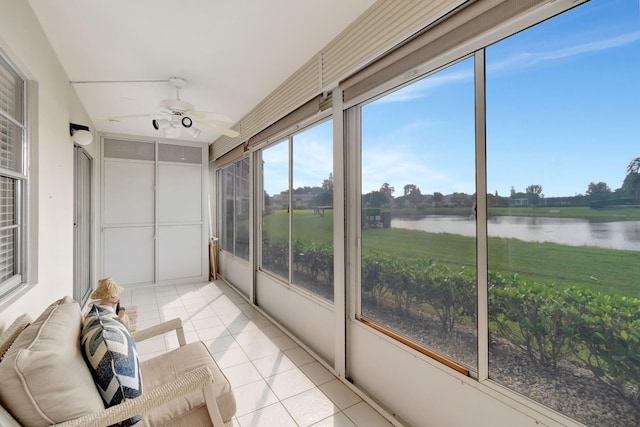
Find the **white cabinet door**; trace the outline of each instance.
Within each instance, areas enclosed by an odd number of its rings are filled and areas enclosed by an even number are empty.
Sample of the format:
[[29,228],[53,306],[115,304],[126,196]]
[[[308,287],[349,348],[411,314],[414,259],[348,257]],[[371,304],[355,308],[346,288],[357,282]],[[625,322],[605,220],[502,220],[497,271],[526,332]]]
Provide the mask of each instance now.
[[159,208],[158,217],[158,266],[159,280],[168,280],[192,277],[197,277],[203,274],[202,258],[203,252],[202,193],[202,179],[203,171],[201,165],[175,164],[159,164],[158,169],[158,204]]
[[198,165],[180,165],[160,164],[158,167],[158,173],[159,223],[164,224],[169,223],[202,222],[202,167]]
[[203,190],[206,153],[203,147],[190,147],[171,144],[118,140],[106,138],[104,142],[102,214],[103,260],[103,275],[112,277],[122,285],[153,283],[170,280],[206,279],[206,231],[203,216]]
[[153,224],[154,220],[155,190],[155,165],[151,163],[132,162],[112,160],[104,161],[104,216],[103,221],[105,225],[124,224]]
[[104,229],[104,275],[112,277],[121,285],[155,283],[154,242],[154,234],[155,230],[153,226],[148,227],[110,227]]
[[155,164],[148,162],[137,162],[109,159],[104,161],[103,228],[103,275],[112,277],[119,283],[123,285],[145,283],[153,283],[155,279],[155,226],[154,221],[155,213]]
[[199,277],[202,273],[203,268],[202,261],[203,230],[201,225],[164,225],[159,227],[159,259],[158,263],[159,271],[159,280],[168,280],[193,277]]

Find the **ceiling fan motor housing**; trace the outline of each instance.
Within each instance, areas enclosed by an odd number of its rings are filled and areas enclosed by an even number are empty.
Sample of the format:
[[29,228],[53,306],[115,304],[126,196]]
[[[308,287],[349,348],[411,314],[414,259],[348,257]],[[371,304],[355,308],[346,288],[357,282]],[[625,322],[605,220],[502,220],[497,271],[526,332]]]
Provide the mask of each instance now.
[[194,106],[188,102],[178,99],[166,99],[161,101],[160,106],[164,108],[174,115],[183,115],[188,112],[194,110]]

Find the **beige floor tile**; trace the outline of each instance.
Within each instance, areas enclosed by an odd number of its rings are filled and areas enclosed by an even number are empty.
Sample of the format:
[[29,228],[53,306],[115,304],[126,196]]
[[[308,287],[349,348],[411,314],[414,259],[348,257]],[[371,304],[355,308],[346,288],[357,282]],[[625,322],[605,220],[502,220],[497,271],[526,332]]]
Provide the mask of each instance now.
[[318,362],[315,361],[308,364],[300,366],[299,369],[317,386],[328,382],[337,378],[328,370]]
[[383,417],[364,401],[363,401],[353,406],[348,408],[343,411],[351,421],[358,426],[375,427],[388,427],[393,425]]
[[300,370],[296,369],[283,372],[270,377],[266,381],[280,400],[286,399],[295,395],[314,388],[315,386]]
[[361,398],[338,379],[335,379],[319,386],[319,389],[325,393],[339,408],[343,410],[360,402]]
[[236,417],[240,420],[243,415],[250,413],[262,408],[279,402],[277,397],[265,381],[261,380],[242,386],[233,389],[237,405]]
[[298,368],[284,353],[280,352],[262,358],[256,359],[252,361],[257,370],[258,370],[265,379],[277,374]]
[[280,403],[277,403],[237,418],[241,427],[299,427]]
[[317,388],[312,389],[283,400],[282,403],[300,427],[307,427],[338,412],[339,408],[326,396]]

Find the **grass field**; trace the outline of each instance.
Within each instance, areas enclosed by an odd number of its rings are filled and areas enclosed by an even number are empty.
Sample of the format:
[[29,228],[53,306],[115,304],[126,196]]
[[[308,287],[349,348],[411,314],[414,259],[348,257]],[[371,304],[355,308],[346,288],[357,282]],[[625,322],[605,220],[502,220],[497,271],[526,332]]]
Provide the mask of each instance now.
[[[640,296],[640,252],[580,246],[572,246],[549,243],[527,242],[515,239],[488,238],[489,270],[504,274],[518,273],[523,280],[542,282],[552,282],[564,287],[574,285],[606,293],[614,293],[636,298]],[[448,265],[457,266],[464,265],[475,270],[476,256],[476,242],[474,238],[451,234],[437,233],[399,229],[373,229],[362,231],[362,249],[410,258],[427,257]],[[332,236],[333,212],[327,211],[323,217],[306,210],[294,211],[294,237],[321,242],[331,242]],[[264,218],[264,228],[271,236],[285,237],[287,233],[287,216],[285,211],[277,211]]]

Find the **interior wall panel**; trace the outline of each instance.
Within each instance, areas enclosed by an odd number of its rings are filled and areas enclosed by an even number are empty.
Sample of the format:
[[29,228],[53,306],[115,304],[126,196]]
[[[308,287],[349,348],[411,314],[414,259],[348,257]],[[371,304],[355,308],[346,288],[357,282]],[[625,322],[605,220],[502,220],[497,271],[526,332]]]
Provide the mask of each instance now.
[[335,333],[334,328],[321,327],[320,325],[331,325],[335,323],[333,309],[315,299],[304,296],[265,273],[260,272],[256,273],[256,288],[258,304],[263,310],[285,327],[332,366],[334,361]]

